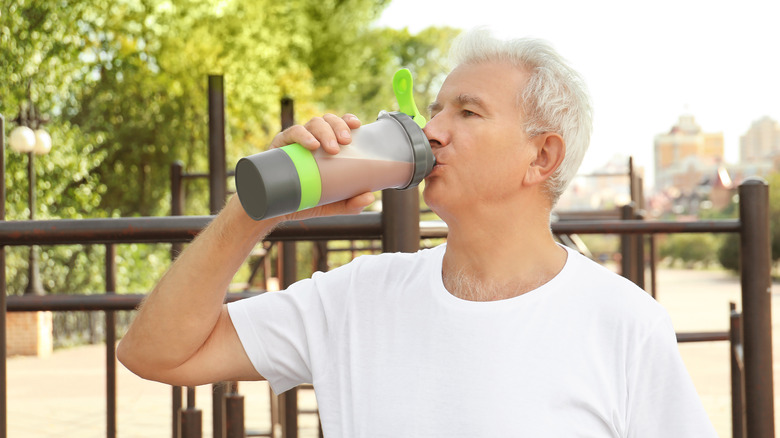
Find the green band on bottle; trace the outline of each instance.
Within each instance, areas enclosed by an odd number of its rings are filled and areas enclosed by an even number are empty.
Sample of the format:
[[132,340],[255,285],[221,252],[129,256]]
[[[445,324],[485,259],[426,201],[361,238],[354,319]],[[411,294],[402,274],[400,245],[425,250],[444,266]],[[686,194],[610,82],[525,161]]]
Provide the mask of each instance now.
[[301,187],[301,202],[298,211],[317,206],[320,200],[322,189],[320,173],[316,162],[311,151],[296,143],[280,148],[290,156],[297,170]]

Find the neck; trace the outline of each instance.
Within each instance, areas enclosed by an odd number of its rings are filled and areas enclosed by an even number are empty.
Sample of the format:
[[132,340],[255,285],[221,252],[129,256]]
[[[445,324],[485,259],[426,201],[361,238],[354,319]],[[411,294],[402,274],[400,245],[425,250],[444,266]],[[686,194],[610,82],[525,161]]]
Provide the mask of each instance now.
[[494,213],[480,218],[469,218],[448,222],[449,232],[442,273],[444,284],[450,293],[461,298],[476,301],[489,301],[511,298],[535,289],[552,279],[562,269],[566,259],[566,252],[554,241],[549,224],[549,211],[531,212],[527,210],[511,215],[504,210],[500,215]]

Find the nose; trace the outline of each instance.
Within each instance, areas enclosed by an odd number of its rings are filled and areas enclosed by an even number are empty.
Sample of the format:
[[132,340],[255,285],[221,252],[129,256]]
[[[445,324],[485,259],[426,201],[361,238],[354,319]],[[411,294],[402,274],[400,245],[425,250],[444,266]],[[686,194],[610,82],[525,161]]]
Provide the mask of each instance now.
[[442,117],[439,114],[435,116],[428,122],[423,130],[432,148],[442,147],[449,144],[450,136],[444,122]]

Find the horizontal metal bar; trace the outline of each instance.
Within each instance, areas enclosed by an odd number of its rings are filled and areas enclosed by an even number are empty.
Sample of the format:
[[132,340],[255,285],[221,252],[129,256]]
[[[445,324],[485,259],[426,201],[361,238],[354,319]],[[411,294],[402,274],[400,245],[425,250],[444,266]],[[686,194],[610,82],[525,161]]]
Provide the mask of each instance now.
[[[17,221],[0,222],[0,245],[12,246],[78,244],[189,242],[212,220],[214,216],[169,216],[165,217],[114,218],[100,219]],[[278,227],[268,236],[267,240],[324,240],[381,239],[381,213],[368,212],[357,215],[338,216],[286,222]],[[738,220],[698,221],[689,222],[630,220],[600,220],[596,221],[574,221],[556,222],[552,224],[553,232],[563,234],[643,234],[739,232],[741,224]],[[441,221],[426,221],[421,223],[421,238],[447,237],[447,226]]]
[[381,252],[382,250],[381,246],[377,245],[373,246],[363,247],[353,246],[341,248],[329,248],[326,250],[330,253],[347,252],[365,252],[369,251],[376,252]]
[[[159,243],[188,242],[212,221],[214,216],[169,216],[167,217],[151,217],[63,220],[13,221],[0,221],[0,245],[15,246],[80,244],[133,243]],[[278,227],[268,236],[267,240],[300,240],[377,239],[381,238],[381,213],[370,212],[357,215],[338,216],[286,222]]]
[[206,173],[201,173],[182,173],[181,176],[182,179],[189,179],[204,178],[208,178],[210,174]]
[[681,343],[688,342],[701,342],[724,341],[729,341],[729,332],[691,332],[689,333],[677,333],[677,341]]
[[[47,295],[41,296],[35,295],[7,296],[7,312],[52,311],[107,311],[136,310],[146,296],[143,294],[110,294],[76,295]],[[264,292],[262,291],[247,291],[236,293],[227,293],[225,302],[230,302],[254,296]]]
[[556,222],[552,224],[552,231],[557,234],[657,234],[680,233],[723,233],[740,232],[741,224],[737,219],[730,220],[690,221],[691,222],[677,221],[633,220],[609,220],[575,221]]
[[[721,233],[740,232],[741,223],[737,220],[720,220],[684,222],[680,221],[630,220],[608,219],[600,219],[598,220],[569,220],[553,222],[551,226],[553,232],[557,234],[657,234],[680,233]],[[430,238],[447,237],[447,225],[442,221],[423,221],[420,226],[422,238]]]
[[207,216],[170,216],[168,217],[146,217],[126,218],[41,220],[33,221],[14,221],[0,222],[0,245],[46,245],[79,244],[133,243],[185,242],[190,240],[214,218]]
[[[209,173],[205,173],[201,172],[202,173],[182,173],[181,175],[182,179],[194,179],[207,178],[210,176]],[[235,171],[233,170],[228,170],[225,175],[229,177],[231,176],[235,176]]]
[[445,222],[440,220],[434,221],[420,221],[420,230],[421,238],[443,238],[447,237],[448,233],[448,227]]

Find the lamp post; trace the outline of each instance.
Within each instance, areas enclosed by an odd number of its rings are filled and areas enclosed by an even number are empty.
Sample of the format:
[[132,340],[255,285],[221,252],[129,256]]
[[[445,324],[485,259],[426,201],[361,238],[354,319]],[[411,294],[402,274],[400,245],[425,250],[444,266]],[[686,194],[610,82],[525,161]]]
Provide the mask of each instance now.
[[[13,120],[17,125],[9,134],[9,144],[12,150],[19,153],[26,153],[28,157],[28,182],[29,220],[35,220],[36,184],[36,176],[34,166],[34,156],[47,154],[51,149],[52,144],[50,135],[40,127],[49,120],[41,116],[30,98],[27,102],[21,103],[18,117]],[[38,265],[38,246],[31,245],[29,255],[28,274],[28,284],[24,294],[44,295],[45,293],[40,277]]]

